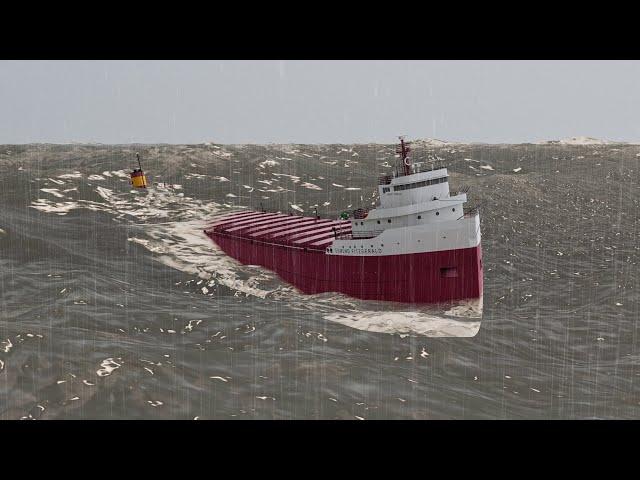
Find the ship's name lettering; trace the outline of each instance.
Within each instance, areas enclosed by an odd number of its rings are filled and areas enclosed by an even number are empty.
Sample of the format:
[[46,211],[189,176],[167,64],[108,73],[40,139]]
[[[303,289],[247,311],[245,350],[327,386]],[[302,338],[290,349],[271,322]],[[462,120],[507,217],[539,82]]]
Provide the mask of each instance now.
[[342,254],[382,254],[382,248],[339,248],[335,249],[335,253]]

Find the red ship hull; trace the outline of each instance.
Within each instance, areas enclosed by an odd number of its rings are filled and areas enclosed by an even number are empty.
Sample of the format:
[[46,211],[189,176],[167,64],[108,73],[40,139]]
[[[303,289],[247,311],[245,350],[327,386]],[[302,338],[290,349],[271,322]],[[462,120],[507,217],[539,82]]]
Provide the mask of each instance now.
[[[312,229],[310,243],[292,239],[301,236],[296,231],[309,231],[308,224],[324,225],[328,245],[331,241],[333,225],[343,228],[349,228],[341,222],[328,222],[305,217],[274,217],[269,221],[246,214],[239,219],[224,221],[204,232],[227,254],[246,265],[259,265],[277,273],[280,278],[307,294],[338,292],[358,299],[412,303],[444,303],[466,299],[481,299],[483,290],[482,254],[481,245],[471,248],[397,255],[375,256],[328,255]],[[292,231],[291,235],[274,234],[268,232],[288,231]],[[281,227],[286,223],[294,227]]]

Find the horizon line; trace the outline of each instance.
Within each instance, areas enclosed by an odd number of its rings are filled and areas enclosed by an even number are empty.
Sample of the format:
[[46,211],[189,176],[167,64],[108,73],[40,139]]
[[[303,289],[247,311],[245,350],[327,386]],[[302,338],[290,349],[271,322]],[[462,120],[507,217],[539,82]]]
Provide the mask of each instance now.
[[[64,142],[46,141],[32,142],[0,143],[3,146],[35,146],[39,145],[76,146],[132,146],[136,145],[143,146],[161,145],[170,146],[199,145],[215,145],[238,146],[254,145],[258,146],[281,145],[395,145],[395,142],[384,142],[374,141],[364,142],[360,141],[352,142],[298,142],[294,141],[286,142],[219,142],[210,141],[190,142],[117,142],[111,143],[91,141],[68,141]],[[560,140],[548,140],[511,142],[507,141],[500,142],[480,141],[450,141],[431,138],[417,138],[407,142],[415,144],[423,143],[435,147],[441,147],[457,145],[537,145],[541,146],[548,145],[581,146],[614,145],[640,145],[640,141],[605,140],[592,137],[571,137]],[[578,139],[593,140],[580,143]],[[576,143],[569,143],[574,139]]]

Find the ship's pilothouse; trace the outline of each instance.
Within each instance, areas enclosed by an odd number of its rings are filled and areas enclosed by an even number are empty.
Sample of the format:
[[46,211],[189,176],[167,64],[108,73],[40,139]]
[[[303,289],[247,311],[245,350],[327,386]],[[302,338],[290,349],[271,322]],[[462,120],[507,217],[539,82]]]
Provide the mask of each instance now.
[[400,165],[396,168],[393,175],[381,176],[379,184],[379,206],[367,212],[355,210],[352,220],[352,238],[370,238],[378,235],[387,229],[402,228],[460,219],[463,215],[463,205],[467,199],[466,193],[450,194],[447,169],[443,168],[424,171],[418,171],[412,166],[408,155],[411,150],[408,145],[402,136],[397,150]]

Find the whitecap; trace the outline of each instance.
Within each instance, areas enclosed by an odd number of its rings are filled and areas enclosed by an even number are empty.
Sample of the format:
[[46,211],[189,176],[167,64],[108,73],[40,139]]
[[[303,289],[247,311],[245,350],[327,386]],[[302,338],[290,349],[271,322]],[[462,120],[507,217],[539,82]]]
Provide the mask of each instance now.
[[[113,358],[107,358],[101,362],[101,368],[96,371],[96,374],[101,377],[108,376],[112,374],[116,370],[121,367],[121,363],[116,362]],[[118,361],[122,361],[119,358]]]
[[61,194],[58,190],[59,189],[51,188],[42,188],[40,190],[46,193],[48,193],[58,198],[64,198],[64,195]]
[[115,171],[111,171],[111,174],[119,177],[122,178],[130,179],[130,174],[123,170],[119,170]]
[[75,172],[67,174],[59,175],[58,178],[67,179],[69,179],[82,178],[82,174],[80,172],[76,171]]
[[265,161],[259,163],[258,166],[263,169],[266,167],[272,167],[280,165],[280,163],[274,160],[273,160],[267,159],[269,160],[263,160]]

